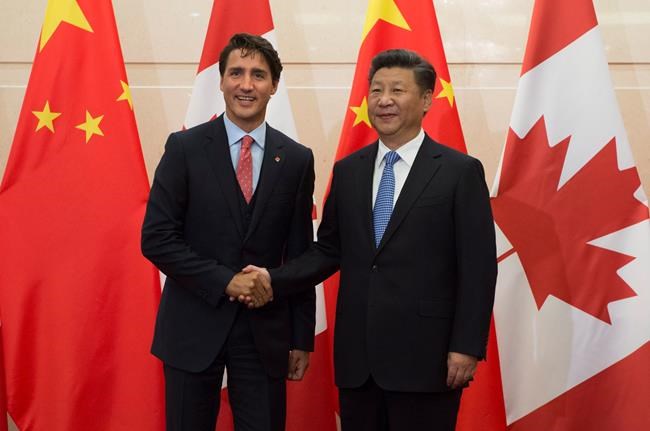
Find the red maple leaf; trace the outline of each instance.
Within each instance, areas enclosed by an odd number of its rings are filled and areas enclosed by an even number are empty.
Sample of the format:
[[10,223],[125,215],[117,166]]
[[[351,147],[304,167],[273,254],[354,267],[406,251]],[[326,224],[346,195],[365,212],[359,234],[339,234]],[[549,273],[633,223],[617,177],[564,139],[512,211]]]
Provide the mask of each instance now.
[[550,148],[543,116],[522,140],[510,129],[504,156],[498,194],[492,201],[495,220],[519,256],[538,308],[542,307],[548,296],[552,295],[607,323],[611,323],[607,307],[611,302],[637,295],[615,272],[634,258],[623,254],[588,244],[592,240],[617,231],[648,218],[647,208],[632,195],[641,184],[635,167],[619,171],[617,164],[615,138],[611,141],[558,190],[559,181],[571,137]]

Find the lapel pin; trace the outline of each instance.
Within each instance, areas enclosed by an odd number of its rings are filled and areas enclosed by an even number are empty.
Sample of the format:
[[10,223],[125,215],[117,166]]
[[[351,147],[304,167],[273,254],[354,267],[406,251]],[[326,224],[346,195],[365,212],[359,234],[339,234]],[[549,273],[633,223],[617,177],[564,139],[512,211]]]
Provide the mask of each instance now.
[[279,156],[276,156],[275,159],[274,159],[276,163],[280,162],[280,160],[281,160]]

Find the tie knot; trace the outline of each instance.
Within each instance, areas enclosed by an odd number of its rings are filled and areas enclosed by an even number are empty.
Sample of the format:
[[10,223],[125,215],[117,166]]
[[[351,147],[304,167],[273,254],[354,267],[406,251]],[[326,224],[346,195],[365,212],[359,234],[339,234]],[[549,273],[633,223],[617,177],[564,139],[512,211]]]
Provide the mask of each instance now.
[[385,154],[384,159],[387,166],[391,166],[400,159],[400,156],[394,151],[390,151]]
[[250,136],[249,135],[245,135],[242,139],[242,149],[249,149],[253,142],[253,138]]

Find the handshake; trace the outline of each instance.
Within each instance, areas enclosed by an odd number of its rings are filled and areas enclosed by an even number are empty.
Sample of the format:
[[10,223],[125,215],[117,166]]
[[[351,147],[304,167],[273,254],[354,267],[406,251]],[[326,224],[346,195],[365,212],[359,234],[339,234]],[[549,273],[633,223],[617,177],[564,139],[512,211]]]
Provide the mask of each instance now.
[[236,300],[247,305],[250,308],[258,308],[263,306],[273,299],[273,294],[270,275],[266,268],[261,268],[253,265],[249,265],[240,272],[236,274],[227,286],[225,292],[228,295],[231,302]]

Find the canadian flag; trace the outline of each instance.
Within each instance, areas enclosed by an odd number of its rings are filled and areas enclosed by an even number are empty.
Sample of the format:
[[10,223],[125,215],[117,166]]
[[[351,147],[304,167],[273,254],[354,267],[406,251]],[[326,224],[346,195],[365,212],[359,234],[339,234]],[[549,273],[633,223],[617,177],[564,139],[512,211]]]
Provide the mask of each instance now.
[[[220,89],[220,77],[218,59],[220,53],[232,35],[240,31],[263,36],[277,48],[276,39],[270,6],[268,0],[250,0],[244,3],[234,0],[215,0],[213,6],[202,54],[185,122],[185,127],[191,127],[210,120],[224,112],[225,104]],[[331,431],[336,430],[335,397],[331,356],[328,341],[323,285],[319,285],[316,289],[317,296],[316,305],[315,351],[311,354],[309,368],[302,382],[287,382],[287,431]],[[281,78],[277,91],[268,106],[266,119],[270,125],[298,141],[295,125],[285,83]],[[233,430],[232,418],[228,404],[227,391],[224,391],[217,427],[219,431]],[[228,378],[224,377],[224,388]]]
[[495,311],[495,320],[508,430],[551,430],[650,430],[650,256],[650,228],[647,201],[638,177],[614,93],[592,0],[557,1],[536,0],[527,47],[507,140],[493,190],[499,264]]

